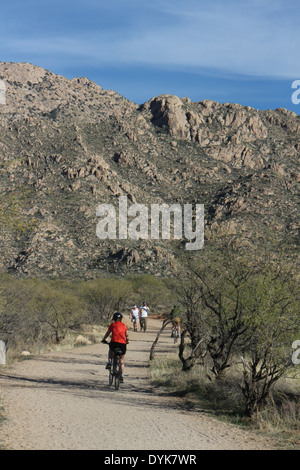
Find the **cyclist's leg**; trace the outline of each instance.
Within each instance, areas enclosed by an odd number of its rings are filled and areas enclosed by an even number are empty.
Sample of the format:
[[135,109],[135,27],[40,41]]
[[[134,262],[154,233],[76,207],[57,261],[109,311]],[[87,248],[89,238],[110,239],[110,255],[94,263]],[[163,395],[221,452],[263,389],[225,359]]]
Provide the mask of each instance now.
[[113,374],[113,370],[112,368],[113,367],[109,368],[109,385],[112,385],[113,381],[113,376],[114,378]]
[[122,345],[122,349],[121,347],[123,353],[120,357],[121,370],[121,374],[123,377],[125,362],[125,356],[127,348],[126,344]]
[[111,386],[112,382],[112,355],[111,344],[109,344],[108,359],[107,363],[106,364],[105,369],[109,371],[109,383]]
[[123,376],[125,364],[125,355],[121,355],[120,357],[121,369],[121,375]]
[[112,362],[113,352],[111,348],[111,345],[109,345],[108,356],[108,360],[106,365],[106,369],[110,369]]
[[116,355],[114,359],[115,365],[114,377],[115,385],[115,389],[118,389],[121,380],[121,376],[120,369],[121,369],[120,356],[118,355]]
[[115,343],[115,347],[118,349],[122,349],[121,350],[123,354],[121,354],[118,356],[120,359],[120,369],[121,377],[123,377],[124,369],[125,360],[126,348],[126,344]]

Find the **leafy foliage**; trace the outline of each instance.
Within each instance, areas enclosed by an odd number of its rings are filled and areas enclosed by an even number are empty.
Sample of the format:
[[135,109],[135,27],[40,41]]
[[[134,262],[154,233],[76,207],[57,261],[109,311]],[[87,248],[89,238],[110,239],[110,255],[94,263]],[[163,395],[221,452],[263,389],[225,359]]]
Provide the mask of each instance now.
[[289,253],[287,248],[274,251],[271,244],[252,245],[248,243],[244,245],[237,244],[235,240],[214,241],[214,245],[207,246],[205,259],[187,259],[185,268],[179,275],[182,280],[179,288],[182,304],[185,310],[185,332],[190,334],[192,351],[189,358],[183,357],[183,344],[181,344],[181,359],[185,370],[192,368],[197,359],[205,357],[214,376],[219,379],[224,378],[225,371],[236,361],[242,361],[243,371],[240,387],[244,396],[246,413],[250,415],[265,402],[273,385],[288,369],[292,365],[291,356],[291,344],[300,335],[299,298],[298,257]]
[[146,300],[154,314],[159,309],[168,309],[169,290],[164,281],[150,276],[142,276],[140,280],[134,277],[127,279],[115,277],[99,278],[88,281],[78,280],[69,281],[60,279],[56,280],[30,279],[16,279],[3,274],[0,280],[0,339],[5,341],[9,348],[16,349],[28,347],[34,344],[60,343],[70,330],[79,328],[83,324],[103,324],[110,320],[115,311],[129,312],[133,304]]

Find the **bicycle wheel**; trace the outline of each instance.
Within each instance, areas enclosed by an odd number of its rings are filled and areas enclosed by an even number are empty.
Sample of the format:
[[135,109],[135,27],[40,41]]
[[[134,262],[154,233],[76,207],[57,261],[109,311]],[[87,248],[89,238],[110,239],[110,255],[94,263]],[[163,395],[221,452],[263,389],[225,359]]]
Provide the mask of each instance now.
[[121,368],[120,357],[118,356],[116,356],[114,361],[115,363],[115,370],[114,374],[115,388],[117,391],[119,388],[120,382]]
[[114,371],[114,365],[112,362],[111,367],[109,371],[109,385],[112,385],[113,381],[114,374],[113,369]]

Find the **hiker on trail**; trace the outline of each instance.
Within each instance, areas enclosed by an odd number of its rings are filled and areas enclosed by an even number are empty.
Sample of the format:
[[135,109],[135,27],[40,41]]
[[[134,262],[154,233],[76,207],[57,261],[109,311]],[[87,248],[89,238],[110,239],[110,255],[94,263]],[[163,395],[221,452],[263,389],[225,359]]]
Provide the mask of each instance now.
[[145,332],[147,328],[147,321],[148,313],[150,310],[145,301],[143,304],[140,308],[140,330]]
[[132,308],[129,316],[130,320],[133,324],[134,331],[137,331],[137,327],[140,316],[140,313],[138,308],[137,305],[134,305],[133,308]]

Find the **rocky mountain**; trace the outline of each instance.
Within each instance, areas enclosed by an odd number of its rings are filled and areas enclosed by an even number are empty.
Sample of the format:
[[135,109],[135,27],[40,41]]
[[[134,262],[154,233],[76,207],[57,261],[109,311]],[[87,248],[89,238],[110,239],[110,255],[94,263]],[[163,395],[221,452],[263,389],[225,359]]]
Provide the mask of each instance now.
[[120,196],[128,196],[128,204],[181,204],[192,203],[205,204],[205,237],[213,231],[221,233],[249,233],[266,229],[294,242],[297,240],[299,227],[298,199],[300,140],[300,116],[285,109],[259,111],[249,107],[227,103],[222,104],[205,99],[199,102],[170,95],[158,96],[141,105],[129,101],[113,91],[105,90],[86,78],[67,79],[30,64],[0,63],[0,80],[5,84],[6,104],[0,104],[0,184],[2,208],[11,200],[19,201],[23,219],[33,224],[31,228],[21,233],[1,227],[1,269],[16,275],[55,277],[89,278],[110,272],[123,273],[136,273],[147,272],[157,275],[167,275],[172,265],[176,264],[177,241],[144,239],[138,240],[100,240],[96,235],[96,228],[99,218],[96,214],[97,205],[105,203],[117,205]]

